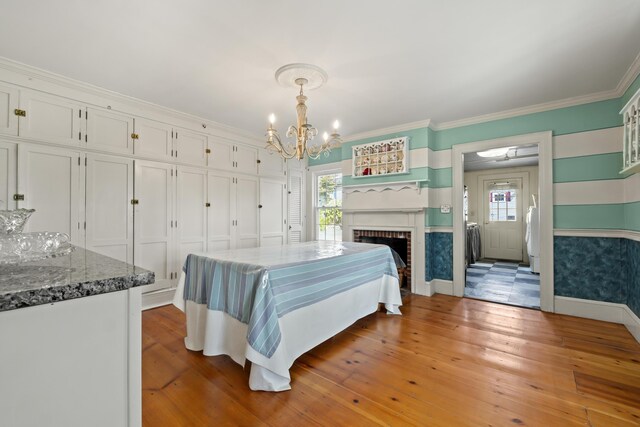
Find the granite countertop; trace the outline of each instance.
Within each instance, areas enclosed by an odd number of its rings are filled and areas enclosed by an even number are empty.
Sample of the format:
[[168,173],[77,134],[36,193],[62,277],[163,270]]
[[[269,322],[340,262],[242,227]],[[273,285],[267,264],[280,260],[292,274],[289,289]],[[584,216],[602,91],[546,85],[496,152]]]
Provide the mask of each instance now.
[[45,304],[128,289],[153,283],[155,278],[154,273],[77,246],[74,252],[68,255],[54,258],[8,265],[0,265],[0,311],[4,311]]

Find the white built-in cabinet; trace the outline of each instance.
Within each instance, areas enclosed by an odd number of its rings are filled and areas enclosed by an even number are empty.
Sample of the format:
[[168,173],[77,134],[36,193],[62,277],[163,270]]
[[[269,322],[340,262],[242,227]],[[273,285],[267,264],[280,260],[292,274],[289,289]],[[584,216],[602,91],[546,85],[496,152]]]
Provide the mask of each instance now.
[[86,248],[113,258],[129,263],[134,263],[133,231],[134,229],[132,200],[134,188],[134,160],[127,158],[99,154],[87,153],[86,158],[86,218],[85,222]]
[[259,217],[258,213],[259,183],[258,178],[253,176],[239,176],[235,178],[235,218],[235,233],[234,231],[235,248],[250,248],[259,246]]
[[173,146],[172,126],[167,124],[151,120],[136,118],[134,124],[135,131],[134,132],[134,154],[144,157],[167,161],[172,160],[174,155]]
[[[108,106],[112,101],[92,103],[72,99],[83,89],[73,92],[61,88],[57,94],[0,81],[0,209],[36,208],[24,231],[55,231],[70,234],[72,243],[120,260],[154,271],[156,283],[143,289],[147,293],[175,286],[184,260],[189,253],[282,244],[302,241],[304,180],[303,163],[287,163],[278,155],[210,133],[189,128],[182,117],[177,125],[151,113],[145,118],[140,107],[132,113]],[[87,95],[87,99],[96,100],[95,95]],[[76,94],[68,97],[59,94]]]
[[207,166],[208,154],[208,136],[205,134],[184,129],[174,129],[174,144],[175,156],[178,162],[199,166]]
[[134,153],[133,137],[134,133],[134,121],[133,117],[106,109],[88,107],[85,114],[86,120],[86,125],[85,142],[87,148],[119,154],[129,155]]
[[216,169],[231,171],[235,173],[240,173],[254,175],[258,173],[258,150],[255,148],[242,146],[220,138],[211,138],[209,141],[210,154],[209,155],[209,166]]
[[84,228],[82,219],[84,211],[84,154],[76,150],[55,148],[36,144],[20,144],[18,148],[18,169],[17,192],[23,200],[18,200],[18,208],[36,209],[25,226],[25,232],[48,231],[53,231],[65,233],[69,235],[73,244],[84,246]]
[[25,114],[19,118],[19,135],[24,138],[43,140],[53,143],[79,146],[83,138],[85,119],[84,115],[85,105],[65,98],[37,91],[22,89],[20,93],[19,109]]
[[215,172],[209,171],[207,181],[208,203],[209,203],[207,219],[208,229],[208,251],[242,248],[257,247],[259,242],[258,189],[258,178],[253,176],[239,176],[222,172]]
[[286,182],[282,180],[267,178],[261,178],[260,181],[260,246],[277,246],[286,244],[287,240],[287,216],[286,212],[287,208]]
[[15,209],[16,207],[16,203],[13,199],[14,195],[16,192],[16,186],[17,148],[17,144],[0,140],[0,210]]
[[177,177],[177,229],[177,260],[181,267],[188,254],[205,252],[207,248],[207,170],[202,169],[178,166],[176,173]]
[[175,224],[175,204],[174,200],[175,188],[175,165],[157,162],[135,160],[134,197],[132,202],[134,207],[134,264],[141,267],[155,272],[155,283],[146,289],[146,291],[170,287],[174,284],[177,273],[173,241],[173,231]]
[[208,172],[208,194],[207,199],[210,206],[207,210],[207,214],[208,234],[207,243],[209,251],[223,250],[230,249],[235,246],[234,232],[236,219],[235,216],[235,177],[229,174],[218,172]]
[[14,135],[14,136],[18,134],[18,117],[15,113],[18,107],[19,93],[17,88],[0,83],[0,134]]
[[282,177],[286,176],[286,169],[287,165],[283,158],[278,154],[272,151],[268,151],[265,149],[261,149],[263,150],[259,150],[258,155],[259,172],[260,176]]

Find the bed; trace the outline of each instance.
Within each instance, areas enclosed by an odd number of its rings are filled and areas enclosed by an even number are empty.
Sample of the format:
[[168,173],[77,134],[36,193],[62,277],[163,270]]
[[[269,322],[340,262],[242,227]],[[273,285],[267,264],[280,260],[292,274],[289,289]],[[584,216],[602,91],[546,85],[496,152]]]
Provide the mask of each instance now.
[[401,300],[396,266],[390,250],[387,246],[361,243],[315,241],[292,245],[232,250],[209,253],[189,254],[185,262],[173,303],[177,307],[186,313],[187,333],[185,344],[187,348],[210,356],[226,354],[243,367],[248,359],[252,362],[249,383],[251,390],[278,391],[289,390],[291,380],[289,370],[296,358],[349,326],[359,319],[377,310],[379,303],[383,303],[389,314],[400,314]]

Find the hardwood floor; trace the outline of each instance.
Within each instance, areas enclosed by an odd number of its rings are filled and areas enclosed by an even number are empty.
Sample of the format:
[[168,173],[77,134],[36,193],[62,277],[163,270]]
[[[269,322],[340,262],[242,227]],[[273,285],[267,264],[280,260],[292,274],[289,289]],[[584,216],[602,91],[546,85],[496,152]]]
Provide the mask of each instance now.
[[186,350],[183,343],[185,333],[183,313],[171,305],[143,312],[143,426],[218,426],[222,425],[291,426],[316,425],[349,426],[389,425],[454,426],[640,426],[640,346],[623,326],[480,301],[439,295],[429,298],[412,295],[404,299],[403,317],[376,313],[362,319],[348,329],[299,358],[291,369],[292,391],[277,393],[253,392],[248,389],[248,373],[226,356],[208,357]]

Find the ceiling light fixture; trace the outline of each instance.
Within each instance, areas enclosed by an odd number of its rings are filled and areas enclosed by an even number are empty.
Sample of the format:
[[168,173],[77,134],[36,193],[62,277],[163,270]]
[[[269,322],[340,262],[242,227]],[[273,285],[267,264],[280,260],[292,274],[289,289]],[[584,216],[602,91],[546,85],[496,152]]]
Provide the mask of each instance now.
[[505,156],[511,148],[512,147],[500,147],[502,148],[497,148],[491,149],[484,151],[478,152],[476,153],[478,156],[487,158],[488,157],[496,157]]
[[335,120],[333,124],[333,132],[329,135],[326,131],[323,135],[323,142],[319,144],[310,144],[319,131],[308,123],[306,102],[308,98],[304,94],[303,90],[305,86],[309,89],[320,88],[327,80],[327,73],[315,65],[295,63],[286,65],[278,69],[275,74],[276,79],[282,86],[300,86],[300,91],[296,99],[297,125],[290,125],[286,134],[286,138],[295,138],[294,142],[282,143],[277,130],[273,127],[276,118],[274,114],[269,115],[269,126],[266,133],[267,139],[267,149],[275,151],[286,159],[296,158],[300,160],[304,158],[305,152],[311,159],[316,159],[322,155],[328,156],[331,150],[340,146],[342,141],[338,133],[339,121]]

